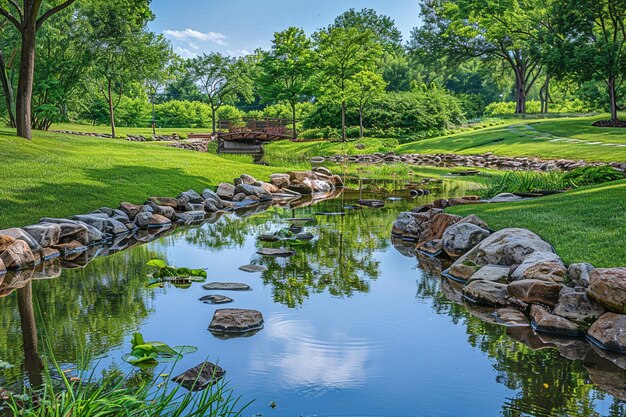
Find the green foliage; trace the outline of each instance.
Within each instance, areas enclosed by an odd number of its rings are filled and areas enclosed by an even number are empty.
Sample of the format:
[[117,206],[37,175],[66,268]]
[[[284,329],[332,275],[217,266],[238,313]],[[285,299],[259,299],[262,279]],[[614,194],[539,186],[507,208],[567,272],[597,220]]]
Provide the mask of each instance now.
[[147,276],[154,279],[152,279],[148,285],[150,287],[162,286],[165,282],[170,282],[183,287],[190,285],[193,282],[201,282],[207,279],[207,274],[205,269],[192,269],[184,267],[180,268],[168,265],[165,261],[158,259],[154,259],[147,262],[147,265],[157,269]]
[[131,353],[123,356],[123,360],[133,365],[139,366],[144,365],[153,366],[161,362],[165,362],[179,360],[183,354],[188,354],[197,351],[197,348],[192,346],[180,346],[172,348],[165,343],[156,341],[146,342],[142,334],[136,331],[131,340]]
[[570,181],[578,186],[583,186],[599,184],[607,182],[616,181],[624,178],[624,173],[621,172],[608,165],[602,165],[600,166],[588,166],[575,169],[564,174],[564,179]]
[[[158,127],[177,128],[188,128],[211,127],[211,109],[209,105],[196,101],[184,101],[172,100],[155,105],[156,117]],[[137,127],[137,124],[132,125]]]
[[484,198],[491,198],[501,193],[529,193],[548,190],[561,190],[576,185],[571,181],[566,179],[564,173],[559,171],[552,171],[547,173],[543,173],[531,171],[509,171],[501,175],[485,176],[481,176],[479,182],[485,187],[479,191]]
[[[550,107],[551,112],[555,113],[574,114],[588,113],[593,110],[590,106],[579,99],[575,99],[573,100],[568,100],[551,104]],[[514,102],[495,102],[486,106],[484,113],[488,116],[494,116],[511,115],[515,113],[516,103]],[[541,113],[541,102],[531,100],[526,102],[527,113]]]

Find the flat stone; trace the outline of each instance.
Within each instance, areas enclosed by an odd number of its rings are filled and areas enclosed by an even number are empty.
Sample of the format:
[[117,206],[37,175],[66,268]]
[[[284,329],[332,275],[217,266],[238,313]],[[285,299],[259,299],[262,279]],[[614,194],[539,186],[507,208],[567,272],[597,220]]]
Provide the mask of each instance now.
[[593,270],[590,274],[590,283],[587,292],[589,296],[597,301],[609,310],[621,314],[626,314],[626,268],[601,268]]
[[202,285],[205,290],[220,290],[241,291],[246,291],[251,289],[249,285],[243,283],[227,282],[213,282]]
[[257,254],[264,256],[287,257],[289,257],[295,255],[295,252],[292,250],[280,248],[262,248],[257,251]]
[[211,295],[206,295],[200,298],[199,300],[206,304],[224,304],[232,302],[234,300],[226,296],[217,294],[213,294]]
[[468,300],[475,303],[488,305],[498,307],[506,307],[508,295],[507,292],[507,285],[495,282],[483,281],[474,281],[463,288],[462,292],[464,297]]
[[562,286],[557,283],[533,279],[525,279],[523,280],[515,281],[509,284],[507,290],[509,295],[518,299],[526,303],[540,303],[552,307],[557,304]]
[[506,266],[492,265],[486,265],[481,268],[472,275],[468,281],[469,282],[480,280],[490,281],[495,282],[506,283],[508,278],[510,268]]
[[532,327],[538,332],[542,332],[560,335],[571,336],[579,336],[584,335],[585,332],[580,330],[576,324],[562,317],[553,314],[545,307],[537,304],[531,305],[530,314]]
[[602,348],[608,350],[614,351],[619,353],[626,354],[626,315],[611,313],[606,313],[591,326],[588,331],[588,338]]
[[267,270],[267,267],[260,265],[248,264],[250,265],[244,265],[238,268],[241,270],[247,272],[263,272]]
[[219,366],[210,362],[206,361],[192,368],[173,378],[172,381],[178,383],[185,388],[191,391],[201,391],[214,384],[224,377],[226,371]]
[[518,310],[511,308],[503,308],[499,309],[494,313],[497,323],[504,325],[508,327],[521,326],[530,326],[529,320],[523,313]]
[[245,333],[259,330],[263,328],[264,321],[261,312],[256,310],[244,309],[219,309],[216,310],[209,326],[209,331],[217,333]]

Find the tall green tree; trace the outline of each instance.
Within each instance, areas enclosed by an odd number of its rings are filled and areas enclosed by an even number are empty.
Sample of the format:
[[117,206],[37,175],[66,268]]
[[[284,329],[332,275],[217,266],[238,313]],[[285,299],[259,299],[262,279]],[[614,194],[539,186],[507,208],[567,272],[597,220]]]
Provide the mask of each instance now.
[[363,120],[364,110],[370,103],[383,95],[385,91],[386,83],[381,74],[370,70],[363,70],[348,80],[347,87],[349,101],[353,101],[357,106],[359,114],[359,130],[360,138],[364,137]]
[[296,105],[307,97],[309,90],[309,80],[312,74],[314,66],[314,53],[312,49],[312,44],[302,29],[294,27],[290,27],[285,30],[274,34],[271,51],[263,52],[259,63],[260,75],[257,79],[260,94],[263,101],[273,103],[284,101],[288,102],[291,108],[293,132],[293,139],[297,138],[296,121]]
[[217,129],[217,111],[224,104],[234,104],[241,97],[247,100],[253,100],[253,85],[250,73],[250,66],[241,58],[231,58],[218,53],[211,53],[188,60],[189,69],[191,76],[198,88],[204,95],[211,108],[212,122],[212,132],[215,136]]
[[346,105],[348,97],[348,86],[351,79],[364,70],[376,70],[378,66],[382,52],[382,47],[376,40],[375,36],[371,30],[360,31],[354,27],[348,28],[337,27],[319,31],[315,35],[318,58],[318,89],[322,100],[334,103],[340,103],[341,107],[342,129],[342,140],[346,141]]
[[31,114],[35,64],[36,38],[39,30],[49,18],[72,5],[76,0],[57,1],[51,0],[24,0],[21,6],[17,0],[3,0],[0,4],[0,14],[13,24],[21,36],[21,45],[19,77],[16,99],[16,119],[17,135],[27,139],[32,139]]
[[564,41],[557,53],[557,61],[581,82],[592,81],[599,81],[604,83],[607,89],[611,120],[614,124],[618,122],[618,106],[619,92],[626,79],[626,0],[567,0],[562,2],[557,2],[554,13],[561,16],[560,26],[564,33]]
[[402,34],[395,24],[394,20],[388,16],[377,13],[374,9],[364,8],[358,11],[352,8],[337,17],[328,28],[354,28],[361,32],[369,30],[373,33],[375,39],[383,48],[385,54],[394,55],[399,55],[403,53],[404,49],[402,45]]

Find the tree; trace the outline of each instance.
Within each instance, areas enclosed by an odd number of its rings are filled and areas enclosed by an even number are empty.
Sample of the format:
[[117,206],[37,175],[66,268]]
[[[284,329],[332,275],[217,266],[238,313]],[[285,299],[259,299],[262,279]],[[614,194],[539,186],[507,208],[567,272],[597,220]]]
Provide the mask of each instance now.
[[[17,135],[27,139],[32,139],[31,112],[31,105],[34,79],[35,61],[36,37],[38,31],[49,18],[72,5],[77,0],[68,0],[59,2],[40,0],[24,0],[21,8],[16,0],[7,0],[0,3],[0,14],[10,21],[21,35],[21,43],[20,64],[18,86],[16,101],[16,119]],[[44,3],[54,3],[47,10],[43,11]]]
[[259,64],[262,73],[257,79],[262,99],[266,102],[273,102],[288,101],[292,111],[293,138],[297,138],[296,123],[296,104],[305,98],[309,88],[309,79],[312,74],[313,68],[314,55],[311,42],[301,28],[291,27],[281,32],[275,33],[271,51],[263,53]]
[[534,49],[538,31],[542,29],[542,22],[534,18],[540,9],[539,2],[535,0],[524,1],[492,0],[478,2],[470,0],[422,0],[421,12],[424,23],[422,27],[414,29],[409,47],[414,54],[418,54],[423,59],[437,59],[446,58],[448,64],[456,65],[468,59],[480,57],[486,60],[503,60],[515,74],[516,113],[526,113],[526,98],[541,73],[542,63]]
[[341,103],[342,127],[342,140],[346,141],[346,113],[347,91],[349,80],[363,70],[372,70],[376,69],[381,53],[381,46],[375,40],[375,36],[370,30],[360,31],[355,28],[330,28],[317,32],[315,36],[317,45],[319,77],[318,84],[320,93],[323,99],[335,103]]
[[[0,32],[2,35],[3,42],[0,46],[0,81],[2,87],[7,115],[7,120],[10,127],[15,128],[16,126],[16,120],[14,110],[14,97],[12,77],[9,72],[13,73],[13,61],[19,47],[17,40],[12,38],[11,34],[7,34],[5,26],[9,22],[4,22],[0,26]],[[4,52],[7,49],[12,51],[8,64],[5,58]]]
[[225,56],[219,53],[212,53],[207,55],[199,56],[188,61],[189,71],[199,90],[203,92],[207,101],[211,107],[212,123],[212,133],[215,135],[217,131],[217,111],[223,104],[234,104],[239,96],[251,101],[253,90],[248,66],[242,58],[233,58]]
[[389,17],[378,13],[372,9],[365,8],[359,11],[352,8],[335,18],[334,22],[328,28],[354,28],[361,32],[369,30],[373,33],[376,40],[383,48],[385,54],[394,55],[401,55],[404,51],[402,44],[402,35],[399,29],[395,26],[395,22]]
[[142,82],[163,69],[170,58],[171,52],[168,42],[161,36],[148,31],[145,25],[154,18],[149,6],[149,0],[110,0],[106,2],[94,1],[81,10],[89,24],[85,34],[91,59],[90,77],[101,97],[107,102],[112,136],[116,136],[115,121],[115,111],[120,102],[125,91],[133,82]]
[[360,138],[364,137],[363,128],[363,113],[366,106],[371,102],[383,95],[386,87],[386,83],[383,78],[379,73],[369,70],[363,70],[348,80],[347,87],[347,94],[350,101],[354,101],[357,105],[359,113],[359,118]]
[[560,27],[564,34],[564,41],[557,53],[557,60],[572,74],[581,82],[592,81],[601,81],[607,86],[611,118],[611,124],[618,124],[618,97],[619,91],[626,78],[626,54],[624,50],[626,46],[626,0],[568,0],[556,6],[553,12],[563,16],[560,20]]

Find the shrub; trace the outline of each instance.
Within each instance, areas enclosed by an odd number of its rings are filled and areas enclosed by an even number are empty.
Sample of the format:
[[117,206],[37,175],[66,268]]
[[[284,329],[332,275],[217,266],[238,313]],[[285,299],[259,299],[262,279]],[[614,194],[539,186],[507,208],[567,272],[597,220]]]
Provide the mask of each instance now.
[[552,171],[547,173],[543,173],[530,171],[510,171],[502,175],[481,177],[480,181],[484,187],[479,193],[486,198],[491,198],[501,193],[529,193],[546,190],[561,190],[574,185],[561,171]]
[[570,181],[578,186],[582,186],[598,184],[613,181],[619,180],[624,178],[624,173],[608,165],[601,166],[589,166],[578,168],[564,174],[564,179]]
[[157,124],[159,127],[178,128],[186,128],[211,127],[211,111],[209,105],[195,101],[185,101],[173,100],[160,104],[156,105],[156,114]]
[[[573,100],[566,100],[556,103],[551,103],[549,107],[549,113],[586,113],[592,111],[591,107],[578,98]],[[516,102],[495,102],[488,105],[485,109],[485,115],[490,116],[496,116],[511,115],[515,114]],[[527,113],[532,114],[541,113],[541,102],[532,100],[526,102]]]

